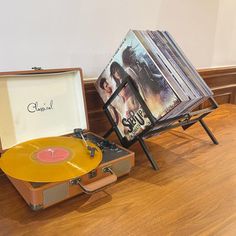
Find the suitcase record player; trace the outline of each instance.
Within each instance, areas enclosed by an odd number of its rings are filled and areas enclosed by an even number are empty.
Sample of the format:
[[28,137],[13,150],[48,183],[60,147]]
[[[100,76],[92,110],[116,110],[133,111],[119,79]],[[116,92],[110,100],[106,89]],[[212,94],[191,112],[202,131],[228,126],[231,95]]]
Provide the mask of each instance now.
[[36,70],[16,72],[0,73],[0,108],[1,112],[0,123],[1,153],[0,166],[11,182],[33,210],[43,209],[81,193],[92,194],[116,182],[118,177],[129,173],[134,165],[134,153],[89,131],[87,114],[81,68],[71,68],[67,69]]

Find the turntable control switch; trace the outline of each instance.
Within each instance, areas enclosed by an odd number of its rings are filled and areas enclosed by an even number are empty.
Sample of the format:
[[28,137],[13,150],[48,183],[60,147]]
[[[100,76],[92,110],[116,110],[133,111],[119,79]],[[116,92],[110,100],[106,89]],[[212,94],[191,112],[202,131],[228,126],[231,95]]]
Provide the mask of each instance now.
[[109,148],[111,144],[110,143],[108,140],[103,140],[100,145],[104,148]]

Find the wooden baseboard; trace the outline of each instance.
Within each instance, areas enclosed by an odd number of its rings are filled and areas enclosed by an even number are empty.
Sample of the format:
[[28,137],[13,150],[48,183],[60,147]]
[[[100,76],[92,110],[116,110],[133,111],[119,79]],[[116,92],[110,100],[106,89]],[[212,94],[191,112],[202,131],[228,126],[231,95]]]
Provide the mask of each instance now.
[[211,68],[200,70],[199,71],[200,74],[208,85],[212,90],[214,93],[214,97],[218,103],[219,104],[223,104],[227,103],[236,104],[236,67],[231,66],[233,67],[227,67]]
[[[219,104],[223,104],[228,103],[236,104],[236,67],[228,67],[210,68],[198,70],[198,71],[208,85],[214,93],[214,97]],[[88,112],[89,122],[90,126],[90,130],[94,132],[99,134],[103,134],[107,130],[109,129],[110,125],[102,109],[103,103],[98,94],[94,86],[95,79],[92,81],[85,81],[85,89]]]

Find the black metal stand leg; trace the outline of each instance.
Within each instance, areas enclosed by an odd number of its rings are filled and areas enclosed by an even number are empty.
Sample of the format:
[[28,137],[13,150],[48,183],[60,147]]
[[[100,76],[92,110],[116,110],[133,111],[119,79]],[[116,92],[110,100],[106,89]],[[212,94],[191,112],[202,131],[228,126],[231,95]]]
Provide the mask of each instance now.
[[144,141],[141,137],[138,137],[139,142],[142,148],[151,164],[154,170],[158,170],[159,168],[156,162],[150,154],[150,153]]
[[183,130],[185,130],[189,128],[197,122],[197,121],[194,123],[189,124],[185,125],[182,125]]
[[215,137],[206,124],[201,118],[199,121],[206,132],[211,139],[213,143],[217,145],[218,143],[217,139]]
[[111,128],[103,135],[103,138],[106,138],[110,136],[110,135],[114,130],[115,129]]

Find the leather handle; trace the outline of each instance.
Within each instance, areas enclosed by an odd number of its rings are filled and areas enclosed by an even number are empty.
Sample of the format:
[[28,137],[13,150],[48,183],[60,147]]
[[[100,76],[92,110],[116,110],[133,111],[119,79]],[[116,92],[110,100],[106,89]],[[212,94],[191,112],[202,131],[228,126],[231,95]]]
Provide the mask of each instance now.
[[83,185],[80,180],[79,182],[78,180],[78,184],[83,191],[84,192],[87,194],[91,194],[100,191],[106,187],[112,184],[117,181],[117,177],[115,173],[110,169],[112,168],[106,168],[105,171],[110,173],[110,175],[96,181],[88,184],[87,185]]

